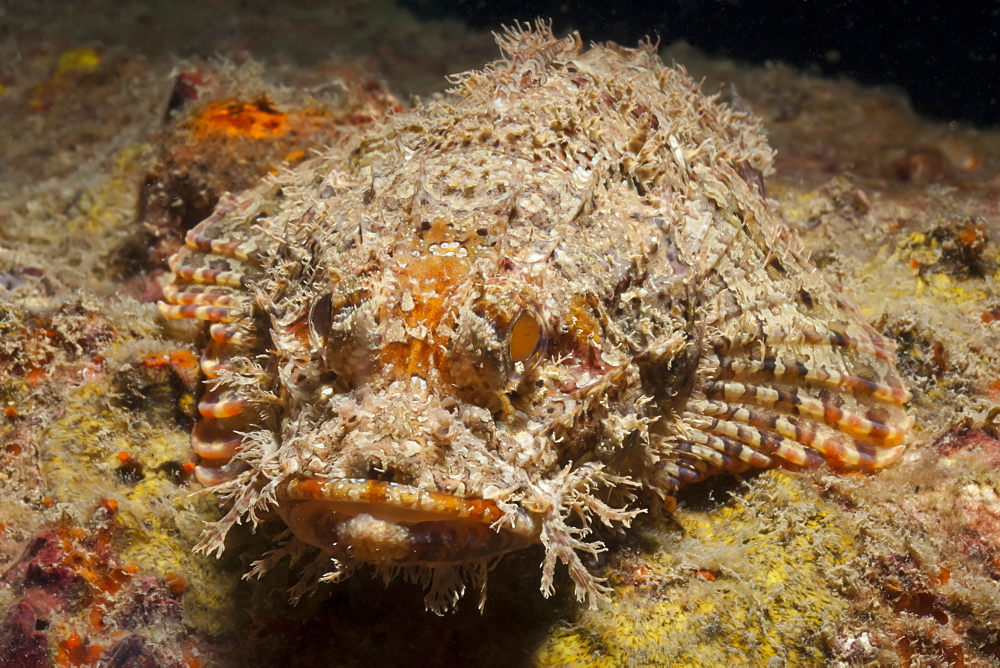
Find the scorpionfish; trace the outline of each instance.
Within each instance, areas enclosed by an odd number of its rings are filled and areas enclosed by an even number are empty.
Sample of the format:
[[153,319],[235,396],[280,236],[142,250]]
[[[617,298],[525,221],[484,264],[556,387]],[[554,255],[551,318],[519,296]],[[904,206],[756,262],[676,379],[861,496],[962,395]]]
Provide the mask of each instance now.
[[666,68],[649,42],[630,50],[610,43],[584,49],[577,34],[558,40],[545,23],[508,29],[497,38],[504,57],[480,70],[453,76],[449,93],[374,123],[347,144],[269,178],[239,195],[225,195],[169,262],[174,278],[164,289],[163,316],[209,322],[201,365],[206,381],[192,438],[197,479],[227,502],[227,514],[207,529],[200,549],[222,553],[226,533],[234,524],[276,514],[288,527],[283,544],[254,564],[257,575],[280,559],[315,555],[291,595],[296,598],[320,581],[337,581],[363,565],[424,584],[427,608],[440,613],[454,606],[469,585],[484,594],[487,569],[503,554],[541,543],[541,590],[550,595],[557,565],[567,567],[577,598],[593,605],[610,591],[580,557],[603,550],[598,524],[621,530],[646,508],[674,510],[676,490],[713,474],[771,467],[876,470],[899,459],[912,421],[903,408],[910,396],[896,371],[894,342],[876,333],[846,296],[811,265],[798,239],[777,219],[762,190],[773,156],[758,120],[704,95],[682,69]]

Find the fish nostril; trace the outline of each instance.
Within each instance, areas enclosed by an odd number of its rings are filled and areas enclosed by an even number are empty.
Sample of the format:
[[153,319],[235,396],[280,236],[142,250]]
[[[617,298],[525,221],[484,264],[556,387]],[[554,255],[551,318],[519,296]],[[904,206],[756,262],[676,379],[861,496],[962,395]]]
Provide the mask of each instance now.
[[439,424],[433,431],[435,437],[441,442],[446,444],[450,442],[454,432],[454,426],[450,423]]

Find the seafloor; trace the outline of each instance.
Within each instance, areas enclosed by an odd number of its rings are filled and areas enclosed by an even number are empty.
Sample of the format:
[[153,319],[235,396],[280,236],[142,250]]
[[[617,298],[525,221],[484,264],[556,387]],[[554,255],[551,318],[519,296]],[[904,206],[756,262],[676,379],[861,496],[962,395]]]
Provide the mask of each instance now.
[[551,601],[540,595],[537,551],[507,557],[492,575],[484,614],[469,599],[444,618],[425,613],[416,587],[357,576],[291,608],[286,601],[287,570],[248,583],[240,577],[279,529],[235,532],[222,559],[191,553],[204,521],[219,517],[217,503],[192,480],[188,437],[197,389],[195,331],[161,321],[154,306],[167,255],[222,191],[236,189],[317,147],[337,142],[398,104],[445,87],[444,74],[484,63],[497,54],[491,38],[454,22],[419,22],[390,2],[299,2],[277,7],[267,2],[28,3],[0,7],[0,665],[555,665],[996,665],[1000,660],[1000,293],[1000,134],[916,118],[901,95],[775,68],[750,68],[707,58],[679,44],[663,51],[725,98],[762,116],[779,157],[767,194],[825,272],[853,292],[870,322],[896,339],[917,422],[902,462],[872,477],[778,471],[712,481],[686,490],[673,518],[646,518],[612,544],[598,567],[614,584],[613,602],[589,612],[573,602],[566,582]]

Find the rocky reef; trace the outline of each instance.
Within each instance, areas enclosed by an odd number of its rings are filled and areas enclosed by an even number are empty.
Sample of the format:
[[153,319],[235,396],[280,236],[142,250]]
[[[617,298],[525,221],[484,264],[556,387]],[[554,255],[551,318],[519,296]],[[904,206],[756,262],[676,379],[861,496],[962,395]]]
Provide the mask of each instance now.
[[[673,516],[643,516],[628,534],[608,536],[609,550],[592,564],[613,584],[613,600],[591,612],[564,595],[546,601],[537,591],[539,554],[511,554],[492,573],[488,604],[481,615],[469,600],[443,619],[425,613],[418,587],[358,577],[289,606],[286,591],[296,574],[278,568],[258,582],[240,578],[281,527],[237,528],[222,560],[192,553],[205,522],[219,518],[218,502],[195,482],[188,440],[199,390],[196,328],[165,322],[155,312],[167,254],[225,190],[235,190],[407,104],[406,93],[444,88],[442,75],[494,58],[493,38],[444,22],[423,25],[390,3],[324,10],[307,7],[265,17],[249,11],[232,31],[213,31],[181,2],[152,17],[123,12],[115,24],[95,29],[100,5],[48,25],[28,10],[8,17],[17,29],[0,46],[0,414],[0,665],[265,665],[273,663],[407,664],[416,656],[426,665],[751,663],[909,665],[991,665],[1000,657],[1000,132],[931,123],[916,117],[899,94],[812,77],[778,66],[760,70],[711,59],[679,44],[664,50],[663,59],[684,64],[706,89],[760,116],[778,153],[767,195],[825,273],[851,292],[871,325],[895,339],[916,425],[901,463],[874,476],[778,471],[717,478],[683,490]],[[331,51],[322,35],[339,34],[333,60],[301,55]],[[143,43],[133,28],[140,19],[157,25]],[[286,36],[304,35],[290,52]]]

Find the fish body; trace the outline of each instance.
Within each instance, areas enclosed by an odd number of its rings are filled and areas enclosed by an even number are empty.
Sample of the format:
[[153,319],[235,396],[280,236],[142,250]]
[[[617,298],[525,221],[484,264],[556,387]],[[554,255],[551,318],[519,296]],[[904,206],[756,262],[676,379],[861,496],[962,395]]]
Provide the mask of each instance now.
[[425,583],[427,606],[438,613],[452,607],[469,584],[484,590],[487,567],[504,553],[542,543],[541,590],[551,593],[556,565],[566,564],[578,597],[595,604],[608,590],[579,557],[604,550],[594,525],[625,528],[638,513],[659,504],[672,511],[677,489],[716,473],[780,466],[875,470],[898,459],[912,421],[903,408],[910,397],[895,368],[894,343],[871,328],[846,296],[813,267],[795,236],[777,220],[762,191],[773,155],[757,120],[705,96],[682,70],[665,67],[649,43],[630,50],[609,43],[584,50],[577,35],[556,40],[546,25],[509,29],[498,40],[505,56],[481,70],[454,76],[450,94],[374,124],[348,144],[220,201],[211,216],[192,229],[170,264],[176,278],[164,289],[163,315],[209,322],[202,366],[207,382],[191,444],[200,458],[196,476],[230,503],[228,515],[207,530],[202,549],[221,551],[230,526],[274,510],[290,528],[289,541],[254,566],[257,574],[285,555],[316,554],[294,596],[319,580],[337,580],[364,564]]

